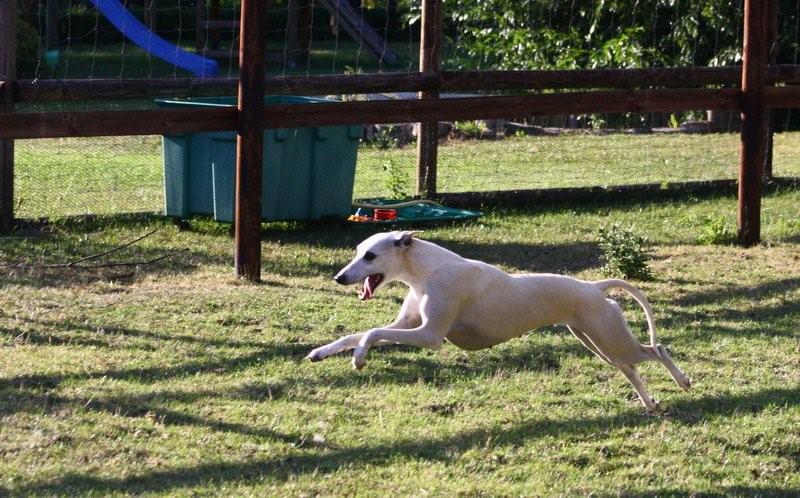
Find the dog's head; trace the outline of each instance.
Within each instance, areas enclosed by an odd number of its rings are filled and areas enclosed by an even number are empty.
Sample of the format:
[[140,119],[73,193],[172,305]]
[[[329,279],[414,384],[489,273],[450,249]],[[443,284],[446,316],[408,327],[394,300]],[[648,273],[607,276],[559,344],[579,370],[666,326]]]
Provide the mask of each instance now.
[[362,242],[357,247],[355,258],[333,278],[338,284],[347,285],[361,282],[362,286],[359,292],[359,299],[364,300],[372,298],[378,287],[401,277],[406,269],[404,254],[413,243],[415,231],[395,231],[373,235]]

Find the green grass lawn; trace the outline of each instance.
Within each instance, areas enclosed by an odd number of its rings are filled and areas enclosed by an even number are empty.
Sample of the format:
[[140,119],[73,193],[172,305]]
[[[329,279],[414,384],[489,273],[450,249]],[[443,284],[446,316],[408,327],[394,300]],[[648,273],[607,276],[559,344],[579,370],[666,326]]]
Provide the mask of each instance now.
[[[681,134],[627,135],[603,135],[582,134],[553,137],[528,137],[491,141],[446,142],[439,149],[439,191],[446,192],[609,185],[731,178],[737,177],[739,136],[734,134],[690,135]],[[103,137],[17,141],[16,194],[19,216],[26,217],[141,211],[159,211],[163,209],[163,163],[160,137]],[[355,197],[387,196],[392,178],[408,194],[413,194],[415,169],[415,146],[409,145],[399,149],[384,149],[362,146],[359,151],[355,188]],[[800,133],[790,132],[775,135],[775,174],[779,176],[800,176]]]
[[[398,286],[387,287],[373,302],[358,302],[354,289],[336,286],[329,277],[348,260],[356,243],[372,232],[371,228],[299,223],[266,224],[263,243],[264,285],[237,284],[231,276],[231,240],[226,226],[196,219],[183,232],[156,214],[56,222],[43,237],[0,239],[0,262],[58,262],[108,249],[157,227],[158,232],[110,259],[140,261],[171,253],[171,259],[137,268],[5,270],[0,274],[0,494],[27,495],[209,494],[274,496],[409,495],[684,495],[696,492],[723,495],[795,495],[800,493],[800,333],[800,191],[782,191],[764,199],[764,244],[751,249],[696,244],[710,217],[720,217],[732,227],[736,202],[730,198],[575,206],[567,208],[489,211],[479,223],[430,229],[423,236],[470,257],[486,260],[511,271],[556,271],[588,278],[600,278],[596,228],[611,222],[633,224],[652,239],[654,281],[639,284],[654,304],[661,339],[694,382],[693,391],[682,393],[661,366],[644,364],[644,377],[665,411],[657,416],[645,414],[623,376],[589,354],[564,328],[547,328],[486,351],[466,353],[447,344],[439,353],[401,347],[374,348],[363,371],[353,372],[346,354],[315,364],[301,360],[310,349],[342,335],[391,321],[404,291]],[[633,327],[644,341],[644,319],[635,304],[625,302]]]
[[[601,278],[597,229],[612,222],[633,226],[651,239],[653,281],[637,283],[653,302],[661,340],[695,384],[689,393],[681,391],[658,364],[642,365],[646,384],[662,404],[663,414],[646,415],[623,375],[596,359],[563,328],[546,328],[488,350],[468,353],[446,344],[438,353],[403,347],[373,348],[364,371],[352,372],[347,354],[314,364],[301,360],[310,349],[350,332],[391,322],[404,293],[400,286],[386,287],[369,303],[356,300],[355,289],[336,286],[329,277],[351,257],[355,245],[374,231],[371,227],[315,223],[270,223],[263,226],[263,285],[247,285],[233,279],[230,226],[196,218],[182,229],[156,213],[56,219],[47,229],[28,228],[0,241],[0,263],[58,263],[107,250],[157,228],[153,235],[103,260],[144,261],[170,254],[158,263],[131,267],[23,269],[4,266],[0,272],[0,495],[250,495],[254,496],[517,495],[799,495],[800,484],[800,190],[781,190],[763,198],[763,244],[750,249],[697,243],[710,230],[735,228],[736,201],[728,197],[490,210],[477,223],[429,228],[422,236],[470,257],[485,260],[509,271],[566,273],[588,279]],[[737,136],[624,136],[543,138],[447,144],[441,148],[443,190],[461,190],[734,177]],[[19,214],[29,216],[161,209],[161,151],[157,137],[18,141]],[[410,176],[414,148],[396,150],[361,148],[355,189],[359,195],[386,194],[385,161]],[[776,174],[797,175],[798,133],[776,136]],[[634,330],[645,341],[645,318],[634,302],[622,300]]]

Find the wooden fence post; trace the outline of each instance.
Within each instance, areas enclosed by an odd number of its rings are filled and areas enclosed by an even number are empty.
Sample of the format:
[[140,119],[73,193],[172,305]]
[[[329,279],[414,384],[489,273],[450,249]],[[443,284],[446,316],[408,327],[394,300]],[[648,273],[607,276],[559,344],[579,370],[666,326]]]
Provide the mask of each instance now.
[[[422,8],[420,42],[420,72],[439,76],[442,39],[442,9],[441,0],[422,0]],[[417,194],[425,198],[432,198],[436,195],[437,183],[438,121],[419,122],[417,141]],[[419,92],[419,99],[437,98],[439,94],[438,90]]]
[[767,65],[767,9],[761,0],[744,0],[744,30],[742,80],[742,119],[738,198],[738,238],[741,245],[748,247],[758,243],[760,239],[760,221],[762,178],[767,146],[767,117],[764,99]]
[[[0,0],[0,79],[5,83],[0,89],[0,113],[14,112],[14,83],[16,79],[16,0]],[[0,140],[0,233],[8,233],[14,225],[14,143],[12,139]]]
[[240,34],[240,74],[238,104],[238,122],[235,201],[235,275],[254,282],[260,281],[261,245],[260,235],[261,213],[261,191],[263,152],[263,123],[265,68],[265,43],[263,23],[267,6],[267,0],[242,0],[241,7]]

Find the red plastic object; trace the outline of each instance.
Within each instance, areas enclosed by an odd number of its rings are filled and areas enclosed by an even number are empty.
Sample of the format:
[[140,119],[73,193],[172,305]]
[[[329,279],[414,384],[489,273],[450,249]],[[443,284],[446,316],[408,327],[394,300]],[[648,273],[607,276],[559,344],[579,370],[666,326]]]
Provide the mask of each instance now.
[[393,220],[397,219],[397,209],[374,209],[374,221],[380,221]]

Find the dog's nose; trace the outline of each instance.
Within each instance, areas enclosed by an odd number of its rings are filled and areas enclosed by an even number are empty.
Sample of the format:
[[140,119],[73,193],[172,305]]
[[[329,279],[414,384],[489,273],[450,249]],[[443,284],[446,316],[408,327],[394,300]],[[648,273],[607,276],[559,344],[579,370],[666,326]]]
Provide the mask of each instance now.
[[346,282],[346,280],[343,274],[339,274],[334,277],[334,281],[338,283],[339,284],[345,284]]

